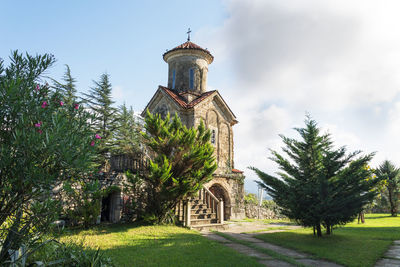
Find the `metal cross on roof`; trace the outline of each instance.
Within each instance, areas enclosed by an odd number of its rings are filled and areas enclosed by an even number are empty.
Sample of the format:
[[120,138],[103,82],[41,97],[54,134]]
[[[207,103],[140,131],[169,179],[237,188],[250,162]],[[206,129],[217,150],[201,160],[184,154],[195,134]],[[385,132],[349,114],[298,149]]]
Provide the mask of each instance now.
[[191,31],[189,27],[187,32],[188,36],[187,41],[190,41],[190,35]]

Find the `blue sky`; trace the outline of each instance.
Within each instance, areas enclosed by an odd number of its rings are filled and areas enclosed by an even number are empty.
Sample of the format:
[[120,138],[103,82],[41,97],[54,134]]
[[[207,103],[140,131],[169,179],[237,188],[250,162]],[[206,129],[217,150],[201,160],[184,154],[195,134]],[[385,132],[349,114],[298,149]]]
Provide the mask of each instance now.
[[347,145],[349,151],[362,150],[367,153],[377,152],[371,164],[374,168],[386,158],[400,166],[400,64],[399,0],[380,1],[372,0],[260,0],[152,1],[5,1],[1,3],[0,57],[7,58],[12,50],[26,51],[33,54],[53,53],[58,61],[48,74],[56,79],[62,76],[65,64],[69,65],[81,91],[86,91],[103,72],[109,73],[114,87],[114,97],[118,104],[125,102],[138,111],[144,108],[159,85],[167,85],[167,64],[161,59],[164,52],[186,41],[186,31],[189,26],[192,30],[192,41],[210,51],[216,59],[209,67],[208,85],[210,90],[218,89],[239,120],[239,124],[234,126],[235,156],[235,167],[244,170],[247,178],[245,185],[247,189],[254,188],[255,175],[246,168],[252,165],[271,173],[277,168],[267,157],[271,155],[268,149],[279,150],[282,145],[279,134],[296,137],[293,127],[302,126],[305,114],[309,113],[325,131],[330,132],[337,146]]
[[185,41],[187,28],[191,27],[193,32],[202,27],[214,27],[222,23],[225,16],[224,9],[219,1],[209,1],[7,1],[2,3],[2,20],[4,25],[0,30],[1,40],[0,45],[1,57],[5,58],[15,49],[32,53],[52,53],[57,59],[57,64],[51,69],[51,74],[60,78],[64,70],[64,64],[68,64],[77,80],[80,90],[85,90],[92,85],[91,80],[96,79],[105,71],[110,74],[114,86],[130,91],[128,96],[122,98],[136,109],[141,109],[159,84],[166,84],[167,65],[162,61],[162,55],[165,51]]

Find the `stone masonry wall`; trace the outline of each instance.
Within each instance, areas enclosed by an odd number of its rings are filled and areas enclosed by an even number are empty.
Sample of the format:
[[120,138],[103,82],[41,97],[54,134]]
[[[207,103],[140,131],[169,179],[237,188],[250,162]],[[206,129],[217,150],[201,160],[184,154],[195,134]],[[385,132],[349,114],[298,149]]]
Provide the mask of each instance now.
[[196,106],[194,111],[195,117],[195,125],[199,124],[201,119],[205,123],[207,128],[216,132],[215,156],[217,161],[218,167],[216,174],[220,174],[229,173],[231,168],[233,168],[233,135],[232,128],[224,114],[219,106],[213,97],[209,97],[200,104]]

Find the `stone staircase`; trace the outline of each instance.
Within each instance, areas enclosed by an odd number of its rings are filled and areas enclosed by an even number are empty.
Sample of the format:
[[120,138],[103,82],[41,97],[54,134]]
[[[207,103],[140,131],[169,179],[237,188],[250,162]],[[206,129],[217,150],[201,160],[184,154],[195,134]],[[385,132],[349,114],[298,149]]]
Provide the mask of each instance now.
[[202,203],[204,201],[198,198],[192,198],[191,201],[191,225],[192,227],[200,225],[210,224],[214,224],[218,223],[217,217],[217,213],[210,208],[209,207],[208,208],[206,203]]
[[225,229],[223,213],[223,203],[222,199],[218,199],[204,186],[195,196],[188,199],[178,204],[176,211],[176,214],[181,222],[186,226],[192,229],[195,229],[200,231],[205,230],[215,229],[216,230]]

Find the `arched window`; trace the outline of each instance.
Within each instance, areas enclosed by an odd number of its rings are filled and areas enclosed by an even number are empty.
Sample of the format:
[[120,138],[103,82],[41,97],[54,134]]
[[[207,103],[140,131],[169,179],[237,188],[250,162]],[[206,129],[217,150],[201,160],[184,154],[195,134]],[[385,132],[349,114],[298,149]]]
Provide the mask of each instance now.
[[194,89],[194,70],[195,69],[191,68],[189,70],[189,87],[190,89]]
[[213,129],[211,133],[211,142],[214,146],[216,143],[216,133],[214,129]]
[[176,75],[176,71],[174,68],[173,72],[172,76],[173,74],[172,81],[172,89],[175,89]]

